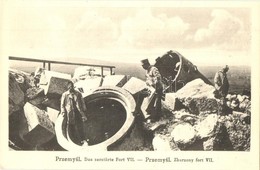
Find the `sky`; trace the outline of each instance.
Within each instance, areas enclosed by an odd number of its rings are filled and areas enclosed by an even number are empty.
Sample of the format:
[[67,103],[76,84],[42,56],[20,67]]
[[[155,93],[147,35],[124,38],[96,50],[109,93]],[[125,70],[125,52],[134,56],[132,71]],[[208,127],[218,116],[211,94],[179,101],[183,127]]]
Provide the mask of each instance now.
[[59,1],[33,1],[26,0],[13,3],[9,1],[4,5],[3,25],[2,30],[4,55],[13,56],[68,60],[74,57],[88,59],[88,58],[112,61],[138,63],[143,59],[147,58],[152,61],[170,50],[176,50],[193,63],[197,65],[250,65],[251,45],[251,41],[252,37],[251,32],[251,13],[250,8],[244,7],[180,7],[172,5],[162,4],[158,6],[148,4],[144,5],[94,5],[88,1],[71,1],[67,0],[64,4]]

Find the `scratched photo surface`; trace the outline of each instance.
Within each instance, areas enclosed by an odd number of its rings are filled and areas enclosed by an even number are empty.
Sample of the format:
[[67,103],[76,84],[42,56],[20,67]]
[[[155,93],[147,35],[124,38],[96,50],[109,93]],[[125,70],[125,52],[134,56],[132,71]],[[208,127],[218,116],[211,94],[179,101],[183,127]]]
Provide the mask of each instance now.
[[[209,151],[214,154],[225,152],[233,154],[252,153],[252,129],[251,102],[253,108],[252,81],[255,40],[255,15],[252,5],[226,6],[222,4],[218,7],[210,6],[184,6],[156,4],[152,5],[109,4],[96,5],[90,1],[56,3],[25,1],[15,3],[5,2],[3,26],[3,53],[6,58],[7,66],[8,93],[7,138],[6,147],[8,151],[13,153],[27,151],[53,154],[52,161],[56,163],[70,162],[75,163],[89,162],[124,163],[138,162],[143,163],[183,164],[215,163],[216,158],[209,155],[203,156],[175,156],[170,153],[182,154],[188,151]],[[115,151],[126,151],[126,156],[111,156]],[[145,156],[136,157],[135,153],[149,153]],[[159,152],[167,152],[165,156],[154,156]],[[103,152],[98,156],[89,156],[94,152]],[[67,153],[85,153],[85,155],[73,154],[69,157]]]

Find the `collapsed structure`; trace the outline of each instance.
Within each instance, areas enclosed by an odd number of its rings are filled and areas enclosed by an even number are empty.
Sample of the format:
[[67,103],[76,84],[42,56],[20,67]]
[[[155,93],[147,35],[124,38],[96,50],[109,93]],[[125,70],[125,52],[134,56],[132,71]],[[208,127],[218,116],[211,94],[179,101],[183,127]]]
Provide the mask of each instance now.
[[[29,74],[20,71],[10,70],[9,76],[9,146],[14,149],[31,150],[142,150],[250,150],[250,125],[251,103],[247,96],[240,96],[242,109],[237,105],[236,110],[230,106],[224,113],[220,113],[220,104],[213,94],[214,88],[209,80],[199,72],[198,68],[176,51],[169,51],[161,57],[157,59],[155,65],[159,70],[164,80],[166,94],[163,103],[163,116],[158,122],[150,123],[145,123],[144,119],[148,118],[154,108],[153,103],[155,90],[149,86],[150,95],[142,100],[139,99],[143,89],[147,88],[145,82],[137,78],[125,75],[119,75],[93,76],[76,79],[75,86],[77,90],[81,92],[88,109],[86,114],[90,117],[84,127],[86,134],[84,134],[88,141],[88,145],[80,146],[74,143],[65,130],[66,122],[63,116],[59,115],[60,105],[60,97],[66,90],[65,83],[71,80],[71,75],[46,70],[42,72],[39,87],[34,87]],[[81,75],[77,70],[77,75]]]

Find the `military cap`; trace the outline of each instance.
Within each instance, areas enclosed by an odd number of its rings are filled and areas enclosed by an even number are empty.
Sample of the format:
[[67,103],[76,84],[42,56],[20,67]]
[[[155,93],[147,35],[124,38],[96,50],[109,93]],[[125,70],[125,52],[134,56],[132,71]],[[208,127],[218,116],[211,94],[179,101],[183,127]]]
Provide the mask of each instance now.
[[144,59],[142,60],[141,61],[142,65],[149,64],[150,66],[149,60],[148,59]]

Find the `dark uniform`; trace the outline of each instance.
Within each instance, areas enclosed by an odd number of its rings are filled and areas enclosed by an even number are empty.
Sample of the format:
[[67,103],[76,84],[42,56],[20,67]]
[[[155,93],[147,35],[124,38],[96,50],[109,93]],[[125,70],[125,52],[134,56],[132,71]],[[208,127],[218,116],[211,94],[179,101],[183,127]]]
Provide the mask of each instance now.
[[63,116],[66,116],[67,120],[67,130],[70,137],[74,138],[75,142],[80,144],[84,139],[83,124],[83,120],[81,119],[86,118],[84,111],[85,112],[86,111],[86,107],[83,99],[81,93],[75,90],[76,91],[71,92],[68,90],[62,94],[61,101],[61,113],[66,114]]
[[220,115],[225,115],[229,113],[228,108],[226,104],[226,97],[228,93],[229,87],[229,83],[228,81],[226,72],[230,69],[228,68],[230,67],[226,66],[224,68],[216,73],[214,79],[215,88],[217,93],[216,92],[215,97],[219,98],[221,103],[220,102],[221,106],[219,112]]
[[[146,59],[144,60],[142,60],[143,66],[146,71],[146,83],[147,85],[152,87],[155,88],[155,101],[154,105],[156,114],[152,117],[156,120],[158,120],[160,118],[161,114],[161,102],[163,94],[163,89],[162,78],[160,73],[158,69],[154,66],[150,65],[149,61]],[[147,65],[148,66],[145,66],[143,65]]]
[[217,91],[218,89],[218,91],[221,96],[222,97],[226,97],[226,96],[228,93],[229,87],[229,83],[228,81],[226,72],[223,70],[221,70],[217,72],[214,79],[215,87]]

